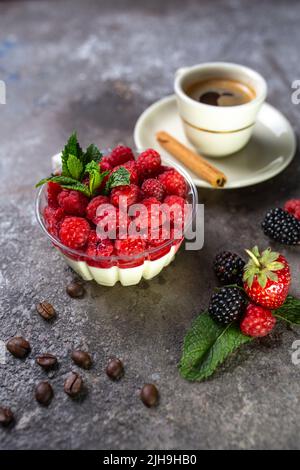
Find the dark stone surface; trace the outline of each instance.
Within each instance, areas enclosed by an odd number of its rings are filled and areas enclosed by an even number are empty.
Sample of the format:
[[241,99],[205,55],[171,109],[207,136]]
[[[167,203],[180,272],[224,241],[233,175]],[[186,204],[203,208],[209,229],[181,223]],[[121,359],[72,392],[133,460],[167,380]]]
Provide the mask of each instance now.
[[[279,334],[266,341],[246,347],[230,359],[222,370],[206,383],[191,384],[180,378],[177,369],[183,337],[192,320],[206,305],[215,281],[210,265],[216,250],[227,248],[240,252],[257,242],[262,247],[268,243],[259,229],[259,222],[268,207],[282,204],[287,198],[299,196],[299,154],[285,172],[269,182],[242,190],[226,191],[200,190],[200,200],[205,203],[205,248],[198,252],[183,252],[158,278],[135,287],[104,288],[92,283],[86,283],[87,294],[84,299],[70,299],[64,290],[73,275],[39,230],[34,215],[34,182],[49,172],[49,157],[60,149],[71,131],[76,128],[84,145],[94,140],[104,148],[122,142],[132,145],[132,132],[136,119],[146,106],[172,91],[173,74],[179,66],[210,60],[231,60],[254,67],[266,77],[269,85],[269,101],[283,111],[298,131],[300,108],[290,103],[291,82],[300,75],[298,56],[300,9],[299,2],[245,1],[230,0],[225,2],[167,1],[136,2],[122,1],[6,2],[0,4],[0,78],[7,83],[7,105],[1,105],[0,148],[0,246],[1,260],[0,283],[0,339],[4,341],[16,334],[26,337],[32,345],[32,354],[25,360],[17,360],[7,353],[0,366],[0,400],[2,406],[11,406],[17,422],[13,429],[0,430],[1,449],[42,448],[167,449],[224,448],[300,448],[300,406],[299,368],[291,363],[291,344],[299,335],[299,330],[280,327]],[[70,400],[63,391],[64,378],[77,367],[71,362],[70,353],[73,348],[88,349],[93,355],[95,366],[89,371],[82,371],[88,393],[81,402]],[[137,397],[137,390],[146,382],[154,382],[160,390],[161,401],[158,409],[146,409]],[[48,376],[56,394],[48,409],[41,408],[34,399],[34,385]],[[126,374],[120,382],[112,383],[103,372],[111,354],[124,360]],[[300,295],[299,248],[282,249],[293,269],[292,293]],[[44,352],[54,353],[60,361],[59,369],[46,373],[35,364],[35,357]],[[35,304],[43,300],[53,303],[58,313],[56,320],[49,325],[35,312]]]

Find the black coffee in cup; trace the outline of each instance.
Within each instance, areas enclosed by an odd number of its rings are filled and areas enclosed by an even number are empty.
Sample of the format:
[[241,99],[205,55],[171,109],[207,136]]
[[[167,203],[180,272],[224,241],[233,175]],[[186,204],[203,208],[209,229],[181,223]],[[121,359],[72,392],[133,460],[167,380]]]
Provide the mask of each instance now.
[[185,91],[188,96],[198,102],[214,106],[236,106],[244,104],[254,99],[256,95],[253,89],[247,85],[236,80],[217,78],[208,79],[196,82],[186,87]]

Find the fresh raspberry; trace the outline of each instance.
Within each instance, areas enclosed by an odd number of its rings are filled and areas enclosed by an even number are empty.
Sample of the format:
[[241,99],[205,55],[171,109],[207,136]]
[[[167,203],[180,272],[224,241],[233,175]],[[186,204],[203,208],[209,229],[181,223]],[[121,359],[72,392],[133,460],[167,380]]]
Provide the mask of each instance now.
[[[122,197],[122,199],[126,199],[128,207],[133,204],[137,203],[139,201],[141,194],[140,188],[136,185],[132,184],[128,185],[124,185],[113,188],[111,192],[110,198],[110,202],[117,207],[119,206],[119,198]],[[123,200],[122,203],[124,202]]]
[[154,260],[158,259],[165,255],[170,251],[172,244],[167,242],[173,239],[174,234],[173,229],[167,231],[164,227],[160,227],[149,235],[147,240],[149,251],[149,259]]
[[137,159],[137,166],[141,179],[144,179],[153,176],[155,176],[159,170],[161,165],[161,158],[159,154],[159,153],[152,149],[148,149],[140,154]]
[[48,205],[51,207],[57,208],[58,206],[58,202],[57,198],[59,194],[62,190],[61,186],[57,183],[50,181],[47,184],[47,195]]
[[262,337],[267,335],[274,327],[276,322],[276,318],[272,314],[270,310],[254,304],[249,303],[246,309],[245,315],[240,324],[241,331],[245,335],[255,337]]
[[90,232],[90,226],[87,220],[83,218],[79,217],[68,217],[63,220],[59,232],[59,236],[62,243],[68,247],[76,250],[81,249],[86,245]]
[[133,228],[139,232],[143,238],[147,238],[149,233],[161,226],[164,220],[163,218],[163,214],[160,208],[161,204],[159,200],[153,197],[142,200],[140,204],[143,210],[137,210],[133,222]]
[[82,193],[78,191],[64,189],[58,196],[58,200],[59,206],[63,208],[66,213],[72,215],[81,216],[85,215],[86,208],[90,200]]
[[183,198],[186,197],[187,191],[187,184],[183,176],[174,169],[166,171],[158,176],[158,179],[161,183],[164,188],[166,193],[170,195],[175,195],[179,196]]
[[142,185],[141,189],[145,197],[146,198],[151,197],[155,197],[157,200],[162,201],[164,197],[165,192],[163,187],[159,181],[157,179],[153,178],[149,178],[144,181]]
[[174,225],[178,226],[183,227],[184,225],[185,208],[186,200],[179,196],[173,195],[168,195],[164,200],[164,204],[168,205],[169,211],[165,211],[169,215],[171,224]]
[[47,206],[44,210],[44,217],[46,224],[47,229],[51,235],[58,237],[58,231],[63,218],[64,218],[65,214],[62,208],[58,207],[58,208]]
[[110,155],[109,160],[112,167],[118,166],[123,164],[131,160],[134,160],[134,156],[132,150],[128,147],[123,146],[119,145],[113,149]]
[[137,185],[139,180],[139,177],[136,162],[134,161],[129,161],[117,166],[113,168],[112,173],[111,171],[110,175],[122,167],[128,170],[130,174],[130,183],[133,184]]
[[116,240],[115,244],[115,248],[118,255],[121,256],[130,256],[139,254],[144,252],[146,248],[146,243],[141,237],[137,236],[133,236],[127,238],[123,240]]
[[92,199],[89,203],[86,208],[86,217],[90,220],[95,224],[97,223],[96,220],[96,214],[98,207],[102,205],[103,204],[108,204],[109,202],[109,197],[100,195]]
[[120,210],[116,207],[111,204],[104,204],[97,212],[95,219],[95,223],[97,227],[97,233],[103,238],[107,238],[116,239],[117,237],[122,238],[127,237],[127,230],[129,222],[129,219],[126,212]]
[[167,171],[172,170],[172,167],[167,166],[165,165],[161,165],[158,170],[157,173],[157,175],[161,174]]
[[102,239],[98,237],[96,231],[92,230],[89,235],[88,240],[88,242],[86,252],[87,255],[96,257],[99,256],[110,256],[112,255],[114,250],[114,246],[113,242],[109,239],[108,238]]
[[99,164],[99,165],[101,172],[110,171],[112,168],[111,161],[109,156],[104,156],[101,160]]
[[300,219],[300,199],[291,199],[286,202],[284,206],[284,210],[288,212],[298,219],[299,221]]

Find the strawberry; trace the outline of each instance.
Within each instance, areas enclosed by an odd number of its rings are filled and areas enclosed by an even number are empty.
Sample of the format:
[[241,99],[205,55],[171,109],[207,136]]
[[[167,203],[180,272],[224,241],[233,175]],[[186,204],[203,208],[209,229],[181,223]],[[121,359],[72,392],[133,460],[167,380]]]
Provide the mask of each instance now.
[[276,252],[272,252],[270,248],[266,249],[261,255],[256,245],[252,250],[246,250],[250,258],[246,265],[243,278],[245,291],[252,301],[266,308],[275,309],[281,306],[287,297],[291,281],[291,276],[289,266],[287,260],[280,254]]
[[243,334],[248,336],[255,337],[262,337],[267,335],[274,327],[276,322],[276,318],[272,314],[270,310],[254,304],[249,303],[246,308],[246,312],[240,324],[240,328]]

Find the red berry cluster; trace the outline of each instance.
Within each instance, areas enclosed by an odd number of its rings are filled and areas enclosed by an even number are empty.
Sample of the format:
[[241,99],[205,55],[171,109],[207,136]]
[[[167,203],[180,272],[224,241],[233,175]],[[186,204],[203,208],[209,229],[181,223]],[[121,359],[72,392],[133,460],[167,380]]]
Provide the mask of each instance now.
[[[145,250],[158,247],[173,237],[175,227],[184,226],[184,208],[186,201],[188,187],[185,178],[173,168],[162,166],[160,154],[151,148],[140,154],[136,161],[131,149],[123,146],[118,146],[108,155],[103,157],[99,164],[100,170],[109,172],[100,188],[98,194],[91,198],[76,190],[63,189],[59,184],[49,181],[47,187],[47,196],[48,204],[44,211],[44,218],[49,232],[60,240],[65,246],[74,250],[78,250],[90,257],[108,257],[112,255],[127,256],[142,254]],[[120,167],[124,167],[130,173],[130,184],[113,187],[107,194],[104,190],[106,182]],[[143,204],[146,210],[139,214],[130,215],[130,207],[137,203]],[[129,224],[134,219],[140,233],[133,236],[127,233]],[[108,235],[104,236],[99,236],[98,226]],[[163,247],[161,253],[156,253],[156,257],[162,256],[165,252]],[[171,228],[166,237],[165,225]],[[163,207],[168,207],[172,210],[164,212]],[[181,240],[174,240],[175,245]],[[93,265],[97,266],[97,260]]]

